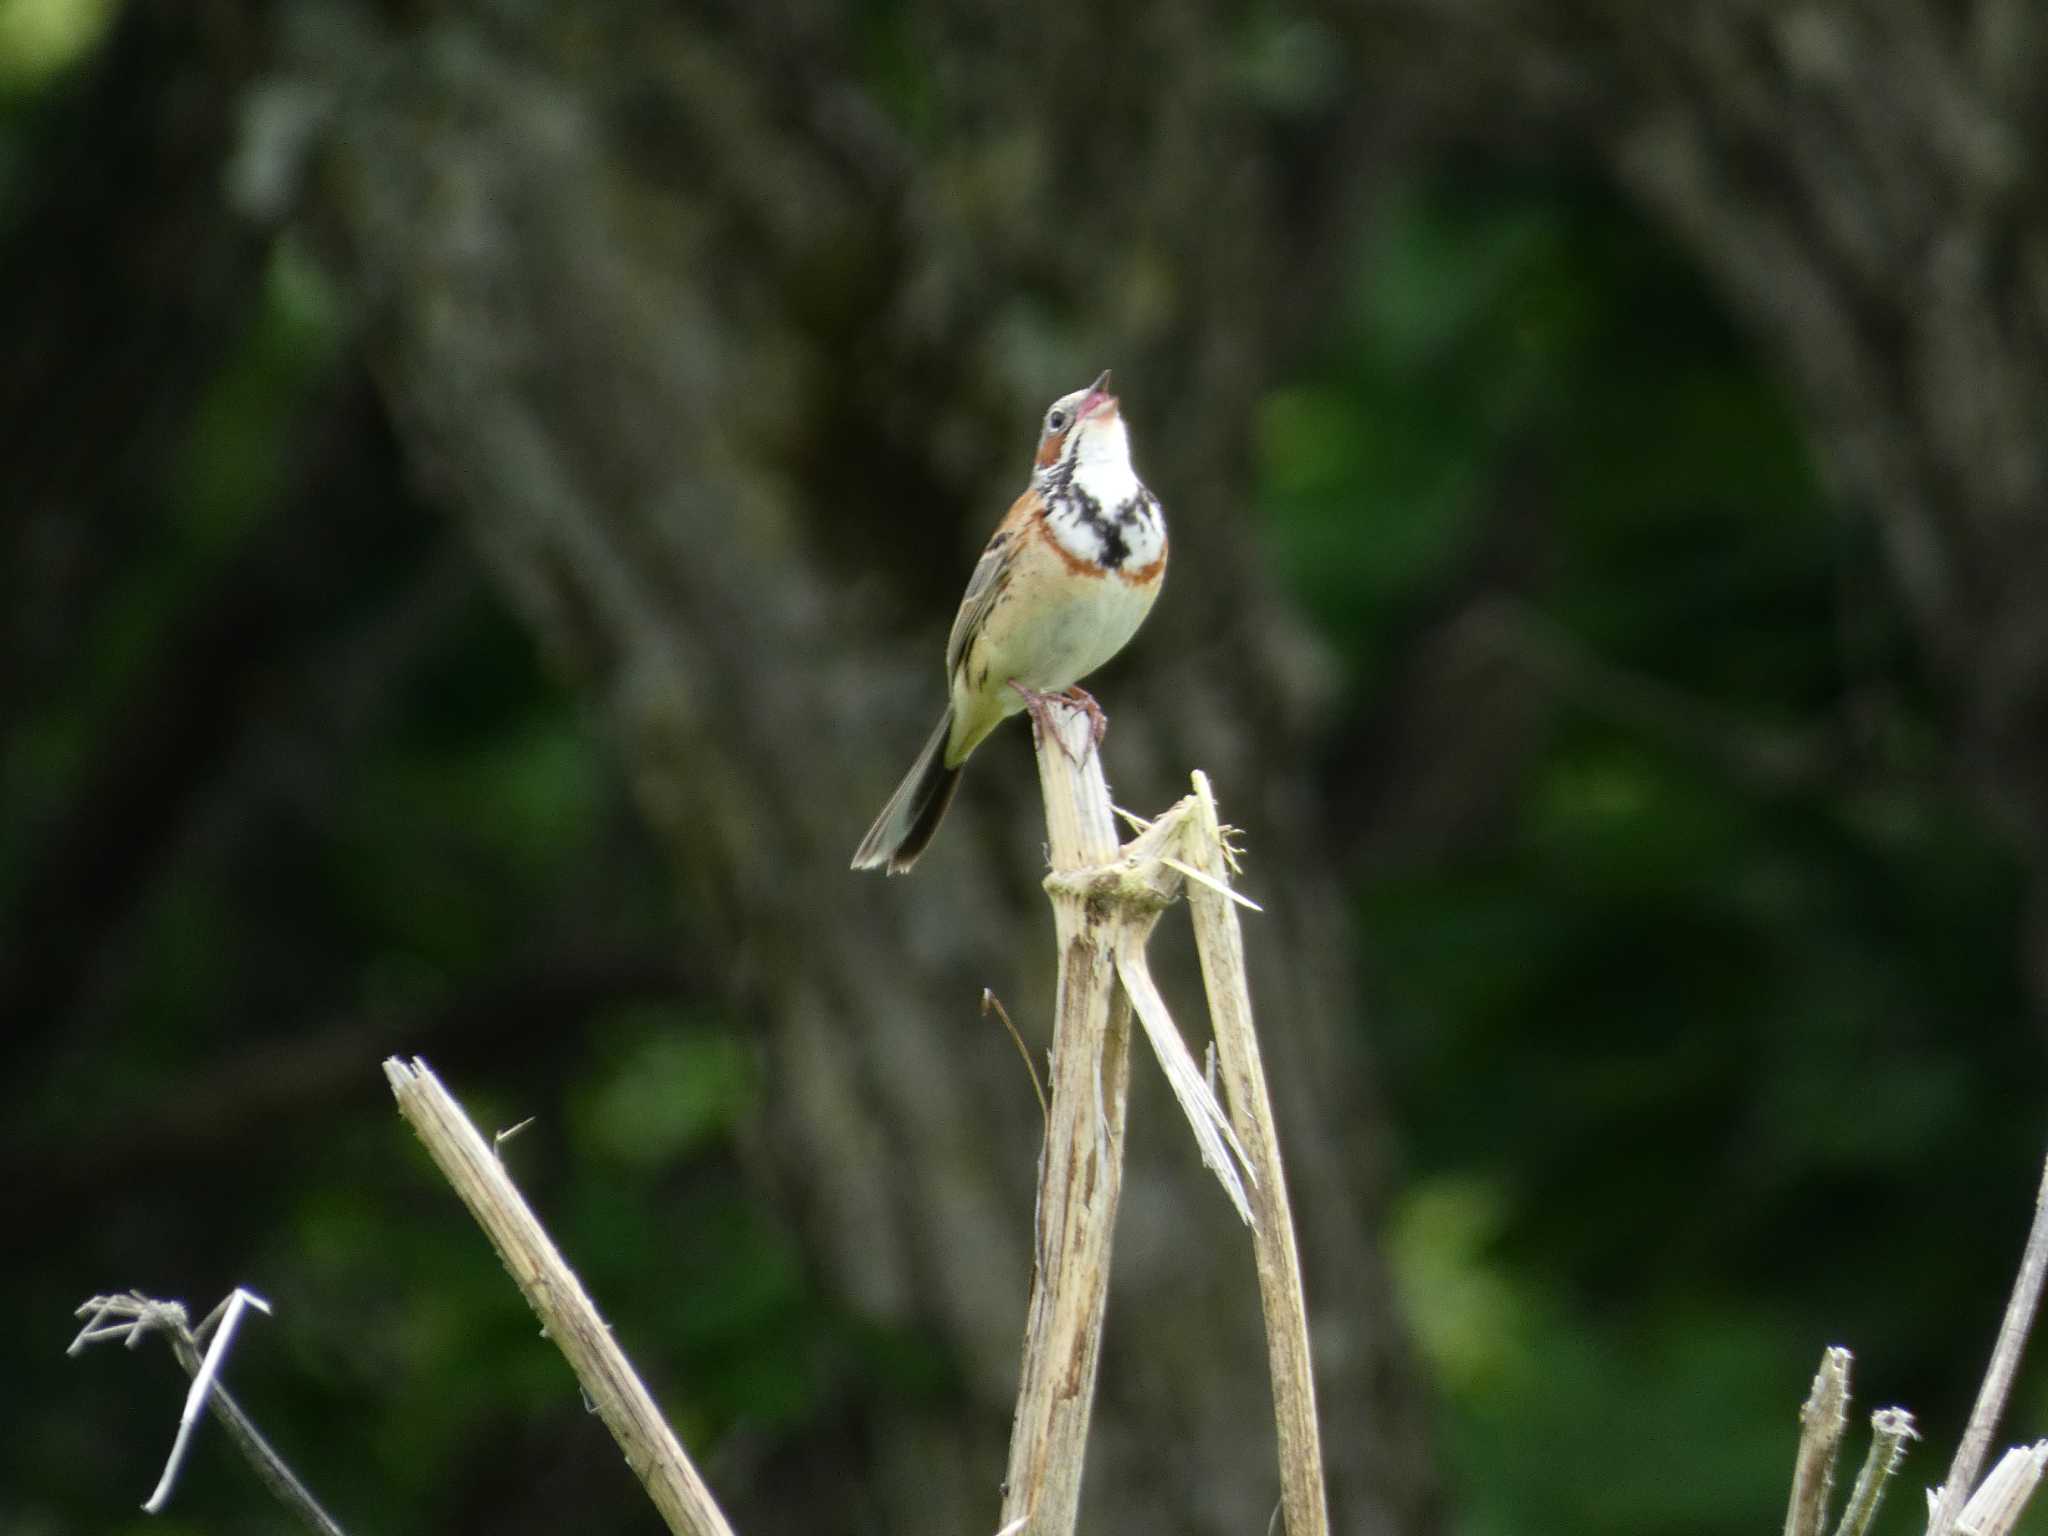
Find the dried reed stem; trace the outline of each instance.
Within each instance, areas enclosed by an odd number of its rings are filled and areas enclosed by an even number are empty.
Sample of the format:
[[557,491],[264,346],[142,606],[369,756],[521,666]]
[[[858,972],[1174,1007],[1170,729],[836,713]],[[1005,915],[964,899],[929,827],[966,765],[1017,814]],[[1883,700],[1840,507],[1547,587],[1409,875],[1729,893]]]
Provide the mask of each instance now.
[[1800,1414],[1801,1432],[1790,1499],[1784,1528],[1785,1536],[1821,1536],[1826,1520],[1835,1464],[1846,1427],[1851,1353],[1843,1347],[1827,1348]]
[[1972,1492],[1999,1420],[2040,1299],[2044,1278],[2048,1276],[2048,1169],[2044,1169],[2043,1181],[2037,1190],[2034,1218],[2003,1322],[1975,1406],[1928,1525],[1929,1536],[1951,1536]]
[[1038,758],[1047,823],[1059,960],[1046,1139],[1040,1168],[1035,1265],[1000,1526],[1043,1536],[1066,1536],[1075,1529],[1108,1286],[1112,1235],[1121,1185],[1129,1062],[1131,1004],[1117,983],[1115,930],[1123,919],[1107,905],[1056,878],[1110,864],[1119,854],[1108,794],[1085,714],[1054,704],[1046,712],[1052,730],[1039,733]]
[[1253,1240],[1274,1394],[1285,1528],[1289,1536],[1326,1536],[1329,1524],[1302,1273],[1273,1113],[1252,1013],[1236,902],[1229,896],[1230,856],[1207,775],[1194,772],[1194,814],[1183,842],[1184,856],[1207,880],[1189,880],[1187,891],[1225,1094],[1253,1181]]
[[[1131,1025],[1134,1012],[1206,1162],[1253,1232],[1273,1377],[1285,1516],[1290,1536],[1327,1536],[1328,1522],[1299,1259],[1251,1012],[1226,851],[1205,777],[1195,775],[1197,790],[1119,849],[1107,792],[1083,714],[1055,702],[1037,746],[1053,870],[1045,882],[1053,901],[1060,948],[1060,979],[1053,1049],[1051,1107],[1039,1193],[1038,1252],[1001,1528],[1064,1536],[1074,1529],[1108,1280],[1110,1242],[1121,1175]],[[1184,888],[1189,895],[1223,1072],[1237,1119],[1226,1115],[1188,1050],[1148,969],[1145,944],[1161,913]]]
[[505,1266],[540,1319],[545,1334],[567,1358],[589,1401],[614,1437],[670,1530],[678,1536],[732,1536],[710,1493],[577,1279],[526,1204],[491,1148],[423,1061],[386,1060],[385,1072],[402,1112],[439,1168],[489,1236]]
[[1868,1453],[1836,1530],[1836,1536],[1865,1536],[1875,1519],[1887,1487],[1907,1451],[1909,1441],[1917,1437],[1911,1414],[1895,1406],[1877,1410],[1871,1415],[1872,1438]]

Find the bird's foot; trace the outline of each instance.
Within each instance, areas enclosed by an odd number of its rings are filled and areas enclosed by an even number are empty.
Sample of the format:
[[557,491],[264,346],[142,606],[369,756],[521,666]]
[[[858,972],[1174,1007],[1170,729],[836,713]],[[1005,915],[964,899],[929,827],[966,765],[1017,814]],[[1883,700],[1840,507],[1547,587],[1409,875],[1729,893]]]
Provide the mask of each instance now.
[[1068,745],[1065,737],[1056,730],[1048,707],[1056,699],[1086,708],[1091,720],[1092,743],[1098,746],[1101,740],[1104,718],[1095,701],[1076,687],[1059,694],[1043,693],[1013,679],[1008,685],[1021,699],[1033,722],[1035,740],[1042,740],[1048,736],[1057,741],[1072,763],[1080,764],[1085,754],[1078,754]]
[[1092,695],[1078,685],[1072,685],[1059,696],[1085,710],[1090,720],[1092,745],[1098,749],[1105,738],[1108,723],[1106,715]]

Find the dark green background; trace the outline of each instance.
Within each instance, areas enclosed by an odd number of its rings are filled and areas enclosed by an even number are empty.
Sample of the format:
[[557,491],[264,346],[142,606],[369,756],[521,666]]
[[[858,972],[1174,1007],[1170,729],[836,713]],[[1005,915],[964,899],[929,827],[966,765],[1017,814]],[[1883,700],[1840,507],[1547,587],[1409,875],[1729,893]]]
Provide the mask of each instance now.
[[[1437,1441],[1461,1533],[1684,1533],[1776,1528],[1803,1390],[1824,1343],[1855,1348],[1859,1405],[1908,1404],[1927,1425],[1883,1529],[1906,1532],[1966,1413],[2002,1304],[2043,1153],[2042,1051],[2016,961],[2023,888],[2015,856],[1945,758],[1941,709],[1916,669],[1872,535],[1822,488],[1783,390],[1696,272],[1597,183],[1568,169],[1469,161],[1406,185],[1351,258],[1347,301],[1305,367],[1267,390],[1252,431],[1262,554],[1311,620],[1347,709],[1380,728],[1331,747],[1336,769],[1437,787],[1458,802],[1386,824],[1347,896],[1395,1133],[1397,1194],[1386,1237],[1440,1404]],[[879,1394],[944,1393],[945,1359],[830,1308],[777,1210],[747,1189],[733,1162],[760,1085],[738,1022],[692,1004],[691,959],[670,954],[671,889],[601,733],[483,584],[457,534],[376,465],[321,548],[276,550],[270,522],[304,401],[358,388],[333,294],[287,242],[264,256],[257,319],[209,362],[203,407],[160,445],[161,516],[76,535],[103,593],[62,654],[9,658],[39,670],[34,709],[7,722],[0,768],[0,918],[14,943],[34,943],[53,896],[29,878],[52,826],[155,713],[255,710],[272,724],[240,740],[226,771],[259,779],[258,834],[215,847],[203,812],[181,829],[111,828],[136,854],[119,944],[60,1050],[6,1090],[12,1253],[0,1501],[30,1531],[263,1529],[261,1497],[209,1430],[167,1518],[134,1514],[168,1442],[183,1384],[157,1351],[61,1358],[73,1305],[124,1285],[205,1301],[242,1282],[280,1299],[279,1316],[247,1322],[235,1388],[355,1530],[427,1530],[504,1520],[507,1510],[447,1507],[465,1458],[559,1457],[562,1368],[365,1074],[335,1063],[423,1048],[458,1086],[489,1040],[493,1087],[468,1106],[488,1126],[552,1105],[508,1157],[630,1344],[671,1363],[666,1402],[714,1478],[745,1479],[778,1434]],[[1398,683],[1413,646],[1504,561],[1511,573],[1468,658],[1535,651],[1553,689],[1539,708],[1505,685],[1496,721],[1443,720]],[[56,132],[77,65],[8,37],[0,210]],[[330,1074],[357,1109],[345,1140],[265,1098],[293,1074]],[[424,625],[432,640],[388,677],[336,672],[340,637]],[[277,578],[223,638],[192,630],[251,559]],[[167,700],[136,695],[169,644],[195,645],[206,692]],[[552,997],[524,985],[538,951],[601,958]],[[1485,766],[1494,729],[1538,738],[1502,776]],[[2040,1425],[2043,1394],[2027,1374],[2005,1439]],[[698,1235],[648,1264],[649,1232]]]

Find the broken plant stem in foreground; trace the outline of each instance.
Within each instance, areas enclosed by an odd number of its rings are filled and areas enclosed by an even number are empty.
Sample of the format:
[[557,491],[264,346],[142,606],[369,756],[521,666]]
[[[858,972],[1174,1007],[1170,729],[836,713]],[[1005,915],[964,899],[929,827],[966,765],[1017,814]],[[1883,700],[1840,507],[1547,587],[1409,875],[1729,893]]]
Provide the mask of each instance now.
[[[1058,996],[1038,1198],[1035,1264],[999,1536],[1070,1536],[1076,1524],[1109,1279],[1111,1242],[1121,1186],[1133,1019],[1137,1021],[1190,1127],[1201,1155],[1252,1234],[1274,1381],[1284,1526],[1288,1536],[1327,1536],[1328,1526],[1298,1254],[1251,1012],[1235,905],[1253,905],[1231,889],[1232,857],[1205,777],[1195,774],[1195,791],[1121,847],[1087,713],[1060,700],[1048,700],[1038,750],[1053,870],[1046,880],[1058,933]],[[423,1061],[391,1058],[383,1067],[401,1112],[485,1232],[670,1529],[679,1536],[732,1536],[710,1493],[577,1279],[520,1196],[498,1155]],[[1151,975],[1145,946],[1162,913],[1187,891],[1230,1116],[1187,1048]],[[161,1326],[189,1369],[200,1369],[182,1310],[136,1298],[96,1298],[82,1342]],[[217,1389],[210,1401],[243,1440],[240,1411]],[[295,1482],[265,1446],[257,1461],[267,1480]],[[340,1533],[307,1498],[302,1514],[324,1536]]]
[[[1205,777],[1195,774],[1196,790],[1120,848],[1088,717],[1080,709],[1052,699],[1036,741],[1052,870],[1045,883],[1054,907],[1060,960],[1047,1139],[1040,1170],[1037,1254],[1001,1526],[1041,1536],[1068,1536],[1075,1526],[1109,1276],[1111,1237],[1121,1183],[1131,1019],[1136,1017],[1208,1165],[1253,1233],[1274,1382],[1285,1530],[1292,1536],[1326,1536],[1328,1521],[1298,1257],[1251,1015],[1234,904],[1251,905],[1228,887],[1231,859]],[[1185,1046],[1148,969],[1146,942],[1164,910],[1187,889],[1233,1123]]]
[[1851,1353],[1844,1347],[1827,1348],[1807,1398],[1800,1411],[1801,1431],[1784,1536],[1822,1536],[1832,1487],[1834,1467],[1846,1426]]
[[2044,1167],[2043,1182],[2037,1188],[2034,1215],[2021,1264],[1995,1346],[1966,1430],[1936,1502],[1929,1524],[1929,1536],[1947,1536],[1960,1528],[1964,1503],[1969,1498],[1996,1429],[2040,1300],[2044,1277],[2048,1275],[2048,1167]]
[[[1115,980],[1114,943],[1103,935],[1085,891],[1077,887],[1052,896],[1058,942],[1057,1009],[1051,1046],[1045,1143],[1041,1154],[1032,1286],[1000,1524],[1042,1536],[1073,1531],[1077,1510],[1107,1296],[1111,1242],[1122,1179],[1132,1007]],[[1049,713],[1056,730],[1038,744],[1053,878],[1109,864],[1117,857],[1117,839],[1087,717],[1055,707]]]
[[1273,1388],[1285,1524],[1289,1533],[1322,1532],[1329,1527],[1304,1285],[1275,1120],[1253,1019],[1237,905],[1242,901],[1228,886],[1236,862],[1206,774],[1196,770],[1190,823],[1182,845],[1191,864],[1187,893],[1224,1089],[1253,1180],[1253,1241]]
[[163,1508],[200,1405],[220,1422],[260,1480],[316,1536],[344,1536],[342,1529],[286,1464],[217,1377],[225,1336],[216,1336],[214,1348],[201,1353],[209,1335],[235,1313],[238,1301],[264,1305],[249,1293],[238,1288],[194,1329],[184,1306],[180,1302],[156,1300],[135,1290],[121,1295],[97,1295],[76,1310],[86,1322],[66,1352],[76,1357],[90,1344],[117,1340],[133,1351],[152,1332],[164,1336],[178,1364],[194,1379],[173,1451],[158,1487],[143,1508],[154,1514]]
[[[2048,1169],[2044,1169],[2031,1229],[2000,1332],[1969,1423],[1943,1486],[1929,1492],[1927,1536],[2010,1536],[2048,1466],[2048,1440],[2009,1449],[1981,1484],[1976,1479],[1994,1434],[2035,1315],[2048,1265]],[[1823,1536],[1835,1463],[1845,1427],[1851,1357],[1848,1349],[1828,1348],[1800,1416],[1802,1427],[1785,1536]],[[1889,1480],[1916,1434],[1911,1415],[1895,1407],[1873,1413],[1870,1451],[1834,1535],[1866,1536]]]
[[401,1110],[439,1168],[489,1236],[505,1266],[542,1323],[545,1334],[566,1356],[589,1402],[605,1423],[670,1530],[678,1536],[731,1536],[730,1529],[707,1488],[580,1283],[524,1201],[494,1151],[422,1060],[385,1062],[385,1072]]

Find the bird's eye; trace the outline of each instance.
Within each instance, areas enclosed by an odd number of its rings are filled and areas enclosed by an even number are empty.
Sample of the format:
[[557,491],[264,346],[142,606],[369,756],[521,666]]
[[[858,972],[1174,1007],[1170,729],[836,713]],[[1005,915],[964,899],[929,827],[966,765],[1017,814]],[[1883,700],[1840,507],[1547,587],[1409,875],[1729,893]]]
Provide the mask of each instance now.
[[1055,407],[1048,415],[1046,419],[1046,427],[1049,432],[1058,432],[1065,428],[1068,422],[1068,416],[1065,410]]

